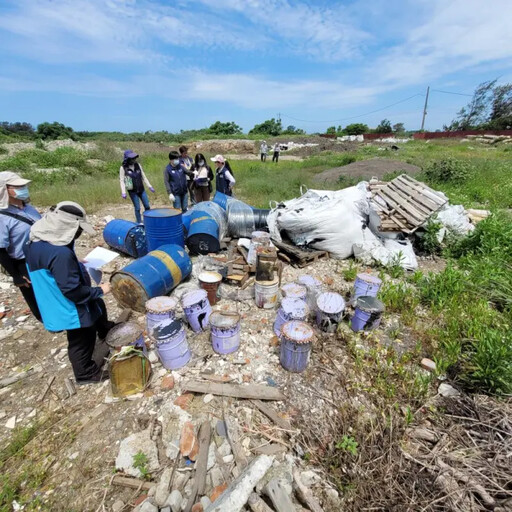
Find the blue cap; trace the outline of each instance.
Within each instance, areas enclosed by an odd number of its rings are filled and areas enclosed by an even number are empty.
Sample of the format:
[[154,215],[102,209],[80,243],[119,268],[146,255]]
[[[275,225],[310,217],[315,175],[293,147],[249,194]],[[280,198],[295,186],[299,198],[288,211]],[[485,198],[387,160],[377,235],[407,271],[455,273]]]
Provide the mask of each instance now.
[[133,159],[138,157],[139,155],[133,151],[131,150],[125,150],[124,153],[124,159]]

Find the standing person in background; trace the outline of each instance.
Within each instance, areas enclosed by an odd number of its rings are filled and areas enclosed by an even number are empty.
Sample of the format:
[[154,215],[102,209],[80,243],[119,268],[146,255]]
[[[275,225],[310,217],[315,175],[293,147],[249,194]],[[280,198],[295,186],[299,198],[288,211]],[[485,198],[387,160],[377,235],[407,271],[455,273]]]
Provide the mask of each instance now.
[[171,202],[174,208],[182,210],[182,212],[186,212],[188,204],[188,192],[186,171],[180,163],[180,154],[174,150],[169,153],[169,163],[166,167],[163,174],[165,186]]
[[37,320],[41,321],[41,317],[33,289],[28,276],[23,250],[23,246],[28,239],[31,226],[41,218],[37,210],[28,204],[30,199],[28,187],[30,180],[24,179],[11,171],[0,172],[0,263],[12,278],[14,285],[18,287],[32,313]]
[[198,152],[195,157],[194,184],[195,198],[197,203],[204,201],[209,201],[212,188],[211,182],[214,177],[211,167],[206,162],[204,155]]
[[104,372],[92,359],[97,334],[100,339],[104,339],[114,323],[108,321],[106,306],[101,297],[110,292],[110,284],[106,283],[96,287],[92,287],[77,258],[74,248],[75,240],[84,232],[95,235],[95,229],[88,223],[85,211],[79,204],[69,201],[63,201],[55,206],[41,219],[31,227],[29,239],[24,248],[29,277],[32,282],[35,294],[45,328],[51,332],[67,331],[68,353],[77,384],[97,383],[108,377],[108,373]]
[[229,196],[232,196],[232,189],[236,182],[231,172],[226,166],[226,161],[222,155],[217,155],[210,160],[215,163],[216,167],[216,190],[220,192]]
[[145,184],[155,194],[155,190],[151,185],[144,172],[141,165],[136,161],[139,155],[131,150],[124,151],[124,159],[120,169],[120,183],[122,198],[126,199],[128,193],[133,204],[137,223],[142,224],[140,209],[141,200],[145,210],[149,210],[150,206],[148,197],[144,187]]
[[268,146],[265,140],[261,142],[260,149],[260,156],[261,162],[265,162],[266,160],[268,150]]
[[179,149],[180,156],[178,161],[185,171],[187,179],[187,187],[189,192],[191,203],[195,205],[194,186],[194,161],[188,154],[188,148],[185,146],[180,146]]
[[273,155],[272,162],[274,162],[278,163],[279,157],[279,156],[281,149],[280,145],[277,141],[274,145],[273,150]]

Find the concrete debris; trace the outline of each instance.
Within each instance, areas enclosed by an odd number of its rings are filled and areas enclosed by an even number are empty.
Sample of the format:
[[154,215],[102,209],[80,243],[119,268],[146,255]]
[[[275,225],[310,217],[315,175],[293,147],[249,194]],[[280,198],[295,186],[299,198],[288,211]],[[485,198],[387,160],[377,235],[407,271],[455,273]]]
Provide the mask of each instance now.
[[116,469],[121,470],[130,475],[136,477],[142,477],[143,475],[138,467],[134,467],[135,460],[133,459],[139,454],[144,454],[147,461],[146,465],[149,472],[156,471],[160,467],[158,457],[158,452],[156,444],[151,439],[149,429],[138,433],[133,434],[122,440],[120,446],[118,455],[116,459]]
[[5,427],[12,430],[13,429],[16,427],[16,416],[12,416],[7,422],[5,425]]
[[168,497],[169,497],[170,483],[172,472],[172,468],[166,468],[162,474],[158,483],[155,488],[155,501],[157,505],[161,507],[165,505]]
[[424,358],[421,360],[421,364],[422,368],[431,372],[434,372],[436,369],[436,363],[430,359],[426,358]]
[[176,489],[175,489],[169,495],[167,501],[166,499],[165,505],[170,507],[172,511],[173,512],[181,512],[181,506],[183,499],[182,495],[180,491]]
[[439,386],[438,388],[438,392],[441,396],[446,397],[452,397],[459,396],[460,392],[452,386],[446,382],[442,382]]

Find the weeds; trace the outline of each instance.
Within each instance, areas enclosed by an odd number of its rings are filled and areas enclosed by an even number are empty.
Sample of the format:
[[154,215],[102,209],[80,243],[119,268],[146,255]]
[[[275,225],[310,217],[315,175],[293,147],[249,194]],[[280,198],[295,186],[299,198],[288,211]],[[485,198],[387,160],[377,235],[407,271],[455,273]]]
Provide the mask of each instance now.
[[148,469],[149,460],[146,454],[140,451],[133,456],[133,467],[139,470],[141,477],[147,480],[151,479],[151,475]]
[[341,273],[346,281],[354,281],[356,278],[359,271],[359,266],[353,261],[355,260],[350,260],[348,268],[343,269]]
[[448,182],[459,183],[466,181],[470,177],[473,172],[473,169],[467,161],[449,157],[443,159],[434,161],[427,165],[424,172],[427,178],[433,182],[442,183]]
[[442,250],[442,246],[439,240],[439,233],[443,225],[432,216],[425,225],[422,230],[415,238],[415,248],[421,253],[428,255],[439,255]]
[[336,443],[336,449],[345,451],[355,457],[357,456],[358,452],[358,444],[355,439],[351,436],[343,435],[342,440]]

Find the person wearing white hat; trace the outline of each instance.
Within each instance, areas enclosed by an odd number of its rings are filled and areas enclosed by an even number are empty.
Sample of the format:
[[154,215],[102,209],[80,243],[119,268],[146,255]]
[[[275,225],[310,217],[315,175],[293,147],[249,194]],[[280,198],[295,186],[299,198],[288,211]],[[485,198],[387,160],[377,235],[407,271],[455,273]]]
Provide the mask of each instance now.
[[92,359],[96,338],[104,339],[114,323],[108,321],[106,308],[101,296],[110,292],[109,283],[94,287],[81,266],[74,250],[74,241],[84,232],[94,235],[95,229],[88,223],[85,210],[79,204],[69,201],[63,201],[55,206],[40,220],[33,225],[30,231],[29,239],[24,248],[29,277],[32,283],[45,328],[51,332],[67,331],[68,353],[77,384],[86,384],[99,382],[108,376]]
[[30,180],[22,178],[14,172],[6,171],[0,173],[0,263],[13,279],[13,283],[18,287],[33,315],[40,321],[41,317],[35,296],[27,272],[23,250],[23,245],[28,239],[30,228],[41,217],[37,210],[29,204],[30,197],[28,187]]
[[232,196],[232,189],[236,182],[231,172],[227,169],[225,160],[223,156],[219,154],[212,158],[210,160],[216,164],[216,189],[217,191],[229,196]]

